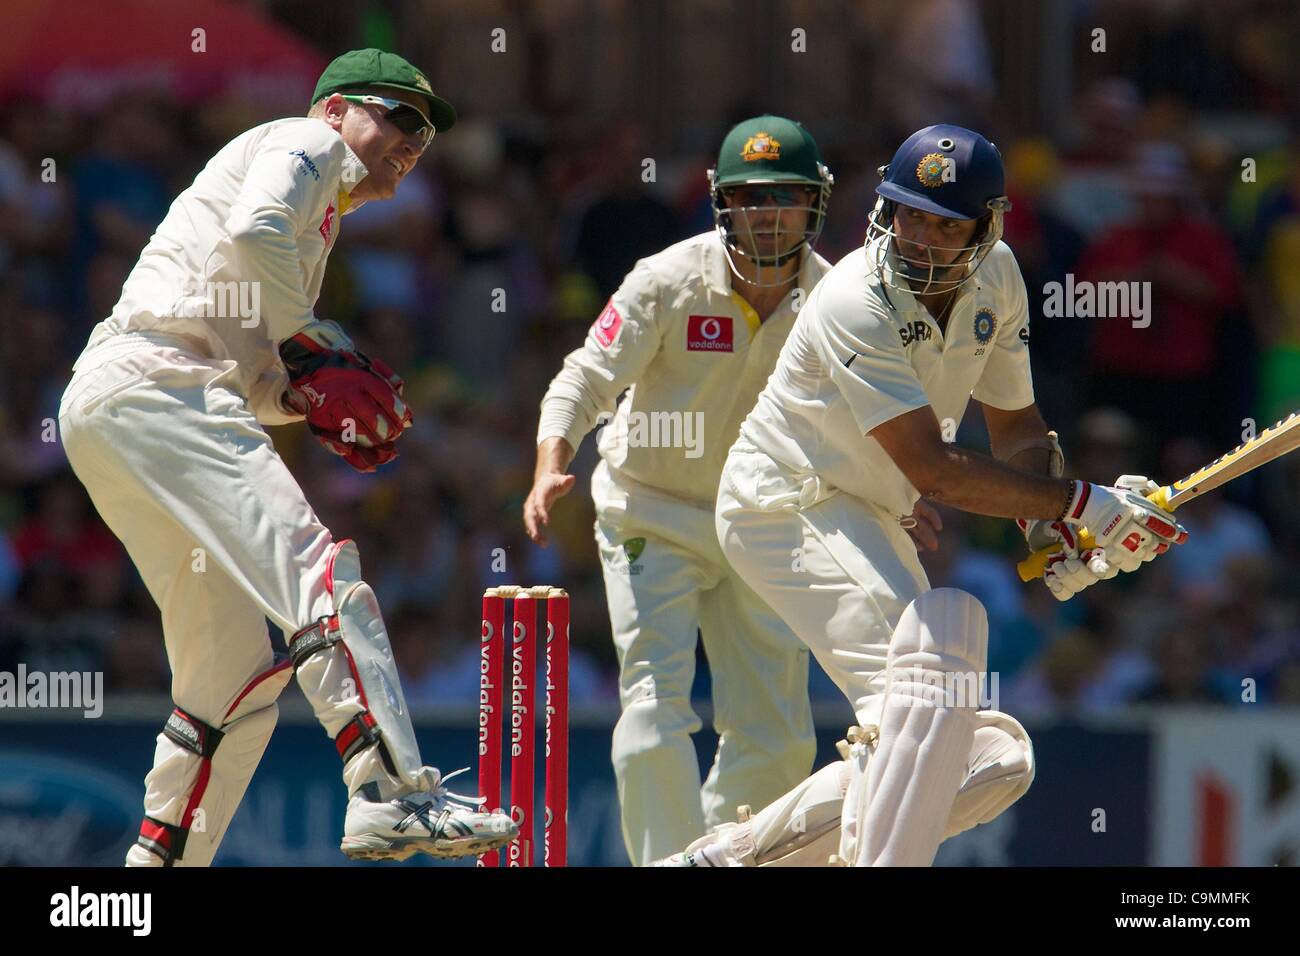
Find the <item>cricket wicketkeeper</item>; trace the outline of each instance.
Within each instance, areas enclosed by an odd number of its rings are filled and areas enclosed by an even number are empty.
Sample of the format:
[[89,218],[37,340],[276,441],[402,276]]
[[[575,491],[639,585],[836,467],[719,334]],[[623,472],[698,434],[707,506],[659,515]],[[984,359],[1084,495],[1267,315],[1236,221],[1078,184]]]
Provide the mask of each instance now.
[[[421,760],[384,625],[352,542],[336,540],[318,519],[262,427],[304,420],[320,441],[362,472],[396,458],[395,442],[413,421],[402,399],[403,382],[387,366],[360,353],[338,325],[315,318],[313,308],[342,217],[365,201],[391,198],[437,132],[451,128],[457,116],[420,71],[399,56],[368,48],[343,54],[322,73],[308,116],[270,122],[239,135],[219,151],[173,204],[140,256],[111,315],[95,328],[61,402],[60,427],[69,460],[107,525],[123,542],[161,610],[176,707],[158,738],[153,770],[146,776],[144,823],[127,865],[209,865],[268,743],[277,719],[276,699],[293,673],[339,753],[349,798],[341,850],[354,859],[404,859],[418,851],[445,857],[480,853],[508,842],[517,832],[507,816],[481,812],[478,801],[447,792],[441,773]],[[289,658],[274,655],[264,618],[272,619],[288,638]]]

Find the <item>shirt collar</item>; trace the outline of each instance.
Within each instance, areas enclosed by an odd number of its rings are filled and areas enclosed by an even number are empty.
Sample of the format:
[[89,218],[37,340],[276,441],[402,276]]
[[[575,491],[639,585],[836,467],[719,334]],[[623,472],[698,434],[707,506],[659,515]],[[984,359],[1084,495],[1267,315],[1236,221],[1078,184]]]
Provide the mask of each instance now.
[[346,215],[364,205],[365,200],[354,201],[351,197],[351,193],[355,186],[368,175],[368,170],[353,150],[344,141],[345,155],[342,162],[340,184],[337,199],[340,215]]
[[368,175],[368,170],[353,150],[344,141],[345,155],[342,162],[342,170],[340,182],[340,191],[348,194],[352,193],[353,188]]

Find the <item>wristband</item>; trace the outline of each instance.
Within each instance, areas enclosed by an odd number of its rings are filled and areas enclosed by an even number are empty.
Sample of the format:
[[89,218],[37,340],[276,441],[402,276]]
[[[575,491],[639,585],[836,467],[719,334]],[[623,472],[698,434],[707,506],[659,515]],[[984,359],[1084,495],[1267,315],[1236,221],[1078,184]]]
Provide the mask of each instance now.
[[1090,483],[1076,479],[1071,479],[1066,486],[1067,490],[1066,503],[1058,521],[1065,521],[1078,522],[1090,498]]

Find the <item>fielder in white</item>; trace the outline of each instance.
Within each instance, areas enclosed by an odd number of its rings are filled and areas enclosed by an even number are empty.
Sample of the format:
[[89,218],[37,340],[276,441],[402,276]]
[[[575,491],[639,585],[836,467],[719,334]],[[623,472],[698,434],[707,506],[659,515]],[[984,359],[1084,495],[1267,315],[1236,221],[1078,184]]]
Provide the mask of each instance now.
[[[399,56],[369,49],[339,56],[321,76],[308,116],[266,123],[239,136],[221,149],[173,204],[135,266],[110,317],[96,326],[61,402],[60,425],[67,456],[105,522],[122,540],[161,610],[176,708],[159,735],[153,769],[145,778],[144,823],[126,861],[131,866],[209,865],[276,726],[278,697],[293,673],[339,753],[349,798],[341,850],[356,859],[405,859],[418,850],[440,857],[473,854],[504,845],[517,830],[506,816],[480,812],[478,801],[448,793],[438,770],[422,763],[382,619],[352,542],[336,540],[317,518],[261,426],[304,420],[324,444],[364,472],[396,457],[395,441],[411,422],[396,374],[358,352],[336,323],[317,321],[312,311],[342,216],[365,201],[390,198],[435,134],[455,122],[455,110],[433,94],[424,75]],[[274,655],[264,619],[269,618],[287,635],[289,658]]]
[[[821,229],[832,181],[811,135],[793,120],[763,115],[740,123],[726,135],[710,179],[717,228],[638,262],[590,330],[584,346],[570,354],[542,400],[535,484],[525,506],[524,521],[532,539],[543,543],[551,506],[576,481],[566,472],[584,435],[603,420],[599,463],[592,480],[598,542],[619,663],[622,713],[613,734],[612,751],[627,850],[635,866],[663,857],[706,829],[726,821],[738,803],[770,801],[808,774],[816,750],[807,688],[808,652],[781,619],[733,572],[719,549],[713,523],[715,494],[725,455],[764,384],[805,297],[830,266],[812,250]],[[702,726],[690,703],[698,631],[709,661],[718,749],[704,784],[691,735]]]
[[[1141,476],[1123,476],[1114,488],[1063,479],[1060,447],[1035,408],[1029,361],[1027,296],[1015,258],[1000,238],[1006,208],[1002,162],[996,148],[979,134],[956,126],[931,126],[905,140],[883,174],[865,246],[840,261],[815,289],[724,466],[716,514],[718,536],[731,565],[796,631],[854,705],[858,723],[840,749],[846,760],[828,766],[773,803],[692,843],[663,865],[930,865],[942,839],[994,818],[1027,791],[1034,774],[1033,748],[1022,726],[1007,714],[978,709],[987,656],[987,617],[977,599],[957,589],[931,590],[904,525],[922,495],[970,512],[1019,519],[1032,548],[1062,543],[1043,580],[1059,599],[1153,558],[1187,536],[1183,528],[1136,492],[1155,488]],[[949,443],[971,397],[981,404],[991,440],[992,458]],[[1080,555],[1072,528],[1082,524],[1096,532],[1097,547]]]

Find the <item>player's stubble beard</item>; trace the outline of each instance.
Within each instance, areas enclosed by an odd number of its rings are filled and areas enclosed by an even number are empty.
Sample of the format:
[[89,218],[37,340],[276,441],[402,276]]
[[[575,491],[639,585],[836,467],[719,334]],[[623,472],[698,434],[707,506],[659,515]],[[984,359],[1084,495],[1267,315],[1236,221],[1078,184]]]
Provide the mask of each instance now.
[[[944,295],[957,292],[956,284],[962,277],[962,273],[968,266],[976,251],[970,250],[957,252],[952,261],[945,265],[935,262],[933,248],[913,241],[894,237],[894,252],[899,264],[899,270],[907,281],[912,292],[916,297]],[[910,245],[914,250],[905,258],[902,250]],[[927,291],[932,286],[938,286],[932,291]],[[966,244],[970,245],[974,235]]]
[[[787,291],[790,284],[797,279],[804,260],[804,250],[797,248],[806,236],[808,212],[802,210],[802,220],[797,222],[798,229],[783,229],[783,211],[793,213],[795,207],[757,207],[770,210],[771,224],[760,223],[764,228],[750,229],[745,206],[735,209],[744,225],[744,229],[733,228],[738,248],[732,250],[737,269],[747,284],[746,288],[760,295],[778,290]],[[790,248],[777,252],[787,236]],[[772,277],[774,271],[775,284],[757,285]]]

